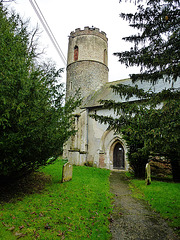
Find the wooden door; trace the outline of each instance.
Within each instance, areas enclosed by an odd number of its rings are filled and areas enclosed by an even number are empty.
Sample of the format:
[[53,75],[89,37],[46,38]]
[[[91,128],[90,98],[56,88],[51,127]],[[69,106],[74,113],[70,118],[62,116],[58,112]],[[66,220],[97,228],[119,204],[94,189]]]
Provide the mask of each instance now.
[[116,169],[124,169],[124,149],[122,145],[120,145],[122,144],[118,142],[115,146],[113,154],[113,168]]

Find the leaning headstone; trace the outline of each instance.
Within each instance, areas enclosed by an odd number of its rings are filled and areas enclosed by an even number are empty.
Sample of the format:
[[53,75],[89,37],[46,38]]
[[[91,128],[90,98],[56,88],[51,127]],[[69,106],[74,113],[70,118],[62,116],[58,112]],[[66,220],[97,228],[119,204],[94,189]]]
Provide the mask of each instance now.
[[73,168],[71,164],[67,162],[68,163],[64,164],[62,174],[62,182],[66,182],[72,180],[72,172]]
[[150,185],[151,183],[151,167],[149,163],[147,163],[146,166],[146,185]]

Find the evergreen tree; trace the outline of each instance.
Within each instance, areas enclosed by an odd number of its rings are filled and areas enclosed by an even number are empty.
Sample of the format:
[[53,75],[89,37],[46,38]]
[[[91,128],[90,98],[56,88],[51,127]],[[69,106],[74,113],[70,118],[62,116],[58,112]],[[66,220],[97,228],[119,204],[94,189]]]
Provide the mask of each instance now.
[[[120,17],[130,22],[130,26],[140,31],[136,34],[128,37],[122,38],[126,41],[132,42],[135,45],[128,51],[114,54],[119,57],[119,61],[127,66],[141,66],[141,74],[132,74],[131,77],[134,81],[137,80],[144,80],[151,81],[154,83],[159,79],[166,78],[167,81],[176,81],[178,76],[180,75],[180,65],[179,60],[180,52],[179,48],[180,44],[180,4],[179,0],[138,0],[137,12],[134,14],[129,14],[121,13]],[[144,5],[140,4],[143,3]]]
[[[180,74],[180,64],[179,60],[180,52],[180,18],[179,1],[165,0],[153,0],[143,1],[139,0],[136,14],[127,14],[121,13],[120,16],[130,22],[130,26],[139,30],[138,34],[123,38],[135,44],[130,50],[114,54],[119,57],[120,62],[126,64],[127,67],[134,66],[141,66],[141,70],[140,74],[131,74],[132,82],[141,81],[145,83],[147,81],[155,84],[161,79],[172,83],[172,88],[158,93],[150,92],[145,92],[136,86],[134,87],[122,85],[112,86],[115,92],[121,96],[126,96],[127,102],[125,103],[110,101],[101,101],[107,109],[114,109],[117,115],[117,118],[98,116],[92,116],[97,120],[101,122],[108,123],[110,127],[118,132],[122,132],[125,139],[129,145],[129,149],[128,153],[130,165],[133,169],[137,177],[144,177],[144,170],[150,154],[160,154],[171,160],[174,181],[180,181],[180,152],[179,148],[180,140],[180,104],[179,89],[174,89],[173,84],[177,81]],[[133,95],[139,98],[139,101],[131,102],[129,100]]]
[[0,178],[9,178],[26,174],[36,169],[40,166],[50,163],[49,158],[55,159],[58,155],[62,153],[62,147],[64,143],[74,131],[71,127],[73,122],[72,117],[72,112],[76,107],[78,102],[71,98],[63,107],[64,101],[64,88],[62,83],[59,84],[60,77],[62,70],[56,70],[55,66],[50,62],[40,64],[36,61],[38,56],[35,38],[36,31],[32,33],[28,32],[28,23],[24,23],[18,14],[13,13],[11,14],[4,8],[2,3],[0,3],[0,40],[1,44],[0,51],[0,154]]

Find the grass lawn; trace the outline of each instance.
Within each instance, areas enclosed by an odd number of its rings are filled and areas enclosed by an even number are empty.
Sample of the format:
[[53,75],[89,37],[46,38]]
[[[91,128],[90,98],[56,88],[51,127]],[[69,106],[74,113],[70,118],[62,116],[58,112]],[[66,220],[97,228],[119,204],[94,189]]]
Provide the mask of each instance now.
[[152,181],[151,185],[146,185],[144,180],[131,179],[131,183],[130,186],[133,192],[134,197],[145,199],[149,203],[151,207],[161,214],[161,216],[167,220],[168,220],[169,225],[173,227],[178,232],[176,233],[180,234],[180,184],[178,183],[169,182],[157,181]]
[[62,168],[64,161],[59,159],[52,165],[45,167],[41,171],[47,175],[51,175],[52,179],[40,193],[27,194],[19,199],[13,200],[7,203],[2,203],[0,206],[0,239],[5,240],[11,240],[19,238],[26,239],[51,239],[49,240],[66,239],[68,240],[73,239],[109,239],[111,235],[109,231],[109,219],[112,209],[111,205],[112,197],[109,191],[109,177],[110,171],[108,170],[95,168],[74,166],[73,169],[73,180],[62,184],[61,182],[62,172]]

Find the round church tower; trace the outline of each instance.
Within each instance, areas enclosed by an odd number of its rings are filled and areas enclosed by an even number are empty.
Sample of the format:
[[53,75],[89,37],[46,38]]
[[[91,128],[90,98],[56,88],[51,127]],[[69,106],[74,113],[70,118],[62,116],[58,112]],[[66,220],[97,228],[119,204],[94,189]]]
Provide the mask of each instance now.
[[108,40],[105,33],[101,31],[101,33],[98,28],[93,28],[85,27],[84,30],[79,29],[79,28],[70,34],[69,39],[68,53],[67,68],[66,93],[66,98],[73,96],[78,89],[80,90],[81,97],[86,97],[93,91],[98,89],[108,81],[108,43],[107,45]]

